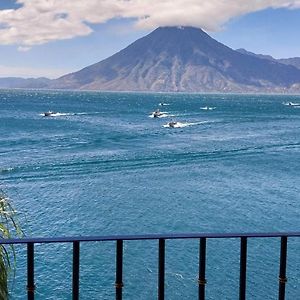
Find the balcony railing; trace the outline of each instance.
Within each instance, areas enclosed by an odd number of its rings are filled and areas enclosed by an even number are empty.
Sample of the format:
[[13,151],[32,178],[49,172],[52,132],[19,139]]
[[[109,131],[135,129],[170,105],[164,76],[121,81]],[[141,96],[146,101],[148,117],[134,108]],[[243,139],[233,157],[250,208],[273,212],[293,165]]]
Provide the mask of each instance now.
[[239,294],[239,300],[246,300],[247,252],[247,243],[250,238],[281,238],[279,269],[279,283],[278,300],[285,300],[285,289],[287,281],[286,273],[287,251],[288,237],[300,237],[300,232],[282,232],[280,233],[223,233],[221,234],[215,233],[159,234],[137,235],[101,236],[76,237],[38,238],[8,239],[1,240],[0,244],[27,244],[27,299],[33,300],[35,295],[34,270],[34,244],[57,243],[73,243],[72,297],[73,300],[79,299],[80,283],[80,243],[102,241],[100,242],[111,241],[116,241],[116,264],[115,287],[115,300],[122,300],[123,280],[123,241],[144,240],[158,240],[158,299],[163,300],[165,296],[165,241],[177,239],[199,239],[199,264],[198,287],[198,300],[205,300],[206,274],[206,243],[207,239],[227,239],[236,238],[240,239],[240,271]]

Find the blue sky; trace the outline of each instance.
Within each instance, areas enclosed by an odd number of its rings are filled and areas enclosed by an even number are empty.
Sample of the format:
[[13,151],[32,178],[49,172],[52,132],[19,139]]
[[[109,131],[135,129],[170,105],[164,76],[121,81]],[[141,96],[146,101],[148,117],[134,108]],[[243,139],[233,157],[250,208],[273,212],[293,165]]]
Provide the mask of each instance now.
[[[157,2],[157,11],[153,7],[156,1],[152,1],[151,7],[145,0],[142,7],[138,7],[136,0],[130,0],[131,6],[122,7],[116,6],[116,0],[89,0],[82,6],[83,0],[49,0],[20,0],[19,4],[12,0],[0,0],[0,77],[11,76],[33,77],[46,76],[53,78],[77,70],[101,60],[115,53],[159,26],[170,25],[187,25],[203,27],[212,37],[234,49],[243,48],[256,53],[269,54],[277,58],[300,56],[300,42],[299,38],[300,18],[300,1],[273,1],[275,5],[269,5],[270,1],[261,0],[259,6],[246,5],[244,0],[236,0],[234,4],[242,5],[226,5],[230,2],[223,0],[210,0],[207,10],[202,6],[195,7],[200,1],[189,0],[192,9],[183,9],[183,0],[164,1]],[[290,2],[290,6],[286,9],[286,2]],[[99,11],[95,10],[100,6]]]

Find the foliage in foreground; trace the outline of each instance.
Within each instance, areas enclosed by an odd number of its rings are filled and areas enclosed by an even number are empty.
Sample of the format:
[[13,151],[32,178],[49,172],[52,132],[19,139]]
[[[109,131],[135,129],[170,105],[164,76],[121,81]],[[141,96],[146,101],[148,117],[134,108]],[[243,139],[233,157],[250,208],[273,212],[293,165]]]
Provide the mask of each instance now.
[[[5,194],[0,188],[0,238],[3,239],[11,238],[14,235],[21,235],[21,231],[19,226],[16,220],[16,213],[12,206],[11,206],[9,198]],[[13,245],[0,245],[0,299],[7,299],[8,295],[8,278],[10,271],[14,269],[14,264],[12,267],[11,259],[15,265],[15,254]]]

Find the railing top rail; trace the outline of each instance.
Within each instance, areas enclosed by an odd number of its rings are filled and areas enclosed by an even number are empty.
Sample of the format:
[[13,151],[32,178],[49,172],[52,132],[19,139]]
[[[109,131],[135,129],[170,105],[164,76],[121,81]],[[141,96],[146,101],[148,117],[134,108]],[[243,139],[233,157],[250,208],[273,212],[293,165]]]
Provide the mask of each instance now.
[[262,232],[260,233],[191,233],[157,234],[151,234],[129,235],[118,235],[96,236],[83,236],[61,237],[31,237],[25,238],[3,239],[0,240],[0,244],[15,244],[38,243],[65,243],[78,241],[81,242],[113,241],[120,240],[146,240],[169,239],[184,239],[207,238],[239,238],[244,237],[255,238],[278,237],[300,237],[300,232]]

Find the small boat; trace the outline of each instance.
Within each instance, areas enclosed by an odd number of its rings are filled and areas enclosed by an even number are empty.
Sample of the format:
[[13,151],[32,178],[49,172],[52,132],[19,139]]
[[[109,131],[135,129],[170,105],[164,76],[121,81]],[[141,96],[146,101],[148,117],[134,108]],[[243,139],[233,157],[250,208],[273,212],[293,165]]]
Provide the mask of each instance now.
[[294,106],[292,107],[296,106],[300,106],[300,103],[290,102],[284,102],[283,104],[287,106]]
[[44,112],[44,116],[46,117],[53,116],[55,113],[56,115],[56,112],[50,111],[46,112]]
[[298,103],[288,102],[288,104],[286,105],[293,106],[300,106],[300,104]]
[[163,115],[162,111],[161,113],[159,109],[158,109],[152,113],[152,116],[155,118],[157,118]]
[[213,110],[217,107],[212,107],[204,106],[206,107],[202,107],[199,109],[206,110]]
[[170,121],[172,122],[169,122],[167,123],[168,127],[173,128],[175,128],[178,123],[179,122]]
[[161,102],[160,101],[159,106],[169,106],[170,104],[169,103]]

